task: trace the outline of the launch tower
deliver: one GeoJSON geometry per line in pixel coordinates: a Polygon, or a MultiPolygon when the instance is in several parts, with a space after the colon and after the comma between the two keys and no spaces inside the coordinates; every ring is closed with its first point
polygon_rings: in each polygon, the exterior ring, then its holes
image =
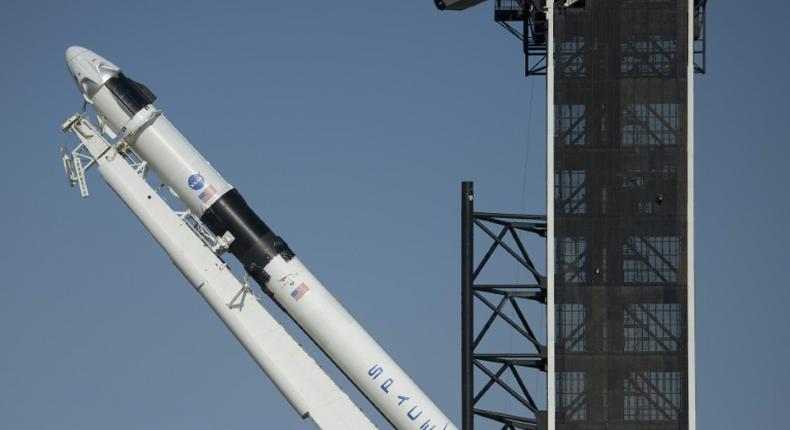
{"type": "MultiPolygon", "coordinates": [[[[547,428],[551,430],[695,429],[694,340],[693,73],[705,73],[705,0],[592,0],[534,1],[496,0],[494,19],[523,41],[527,75],[546,75],[547,97],[546,315],[548,322],[546,357],[547,419],[514,419],[492,428],[547,428]]],[[[474,406],[480,387],[472,381],[464,394],[474,406]]],[[[462,9],[463,2],[436,2],[448,9],[462,9]]],[[[464,420],[464,430],[472,430],[478,420],[464,420]]]]}

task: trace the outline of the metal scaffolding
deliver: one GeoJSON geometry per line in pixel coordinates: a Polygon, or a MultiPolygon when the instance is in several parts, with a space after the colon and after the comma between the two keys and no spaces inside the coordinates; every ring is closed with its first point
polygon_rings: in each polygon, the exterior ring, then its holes
{"type": "MultiPolygon", "coordinates": [[[[547,5],[547,0],[495,0],[494,13],[494,20],[522,42],[525,59],[525,72],[527,76],[545,75],[547,68],[547,38],[548,24],[546,15],[547,5]]],[[[706,65],[706,8],[707,0],[694,0],[694,67],[695,73],[704,74],[706,65]]],[[[587,9],[588,5],[585,0],[553,0],[555,13],[562,14],[567,11],[587,9]]],[[[641,0],[642,6],[647,7],[656,7],[651,5],[660,2],[647,0],[641,0]]],[[[639,3],[634,0],[629,3],[639,3]]]]}
{"type": "Polygon", "coordinates": [[[549,67],[553,80],[548,108],[554,116],[548,142],[553,164],[548,167],[554,189],[549,201],[553,214],[548,221],[555,250],[550,257],[555,274],[549,283],[549,300],[554,306],[553,369],[554,389],[548,392],[555,405],[549,408],[556,430],[693,429],[692,337],[693,325],[688,316],[693,302],[693,268],[689,263],[692,220],[689,213],[692,179],[690,154],[692,113],[689,79],[704,69],[704,45],[694,41],[704,37],[704,1],[672,0],[595,0],[579,8],[554,8],[551,39],[556,53],[549,67]]]}
{"type": "Polygon", "coordinates": [[[546,305],[546,280],[530,257],[522,235],[546,236],[546,216],[536,215],[474,212],[474,195],[472,182],[463,182],[462,187],[461,212],[461,230],[462,330],[462,376],[463,406],[462,429],[473,430],[475,415],[500,423],[503,429],[529,429],[546,428],[538,423],[545,420],[545,412],[540,409],[534,398],[535,387],[530,387],[523,375],[525,369],[535,369],[541,372],[546,372],[546,348],[544,339],[539,339],[529,321],[545,320],[545,308],[540,315],[529,315],[524,308],[524,301],[546,305]],[[510,260],[530,273],[530,283],[488,284],[475,282],[498,250],[503,250],[510,260]],[[482,346],[484,338],[491,333],[491,328],[496,320],[504,321],[506,327],[518,336],[524,349],[516,352],[498,350],[488,351],[482,346]],[[501,408],[491,409],[479,406],[495,385],[516,403],[521,413],[508,413],[501,408]],[[475,263],[474,236],[476,231],[486,240],[485,254],[475,263]],[[475,325],[475,317],[482,317],[481,324],[475,325]]]}

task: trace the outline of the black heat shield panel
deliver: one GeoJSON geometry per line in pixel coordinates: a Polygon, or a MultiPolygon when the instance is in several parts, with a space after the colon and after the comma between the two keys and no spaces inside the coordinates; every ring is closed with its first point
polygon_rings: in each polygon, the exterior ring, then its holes
{"type": "Polygon", "coordinates": [[[144,85],[128,78],[123,73],[119,73],[110,79],[105,84],[120,102],[130,116],[134,116],[139,111],[155,101],[156,97],[151,90],[144,85]]]}
{"type": "Polygon", "coordinates": [[[554,207],[555,244],[556,366],[556,428],[577,430],[688,429],[688,331],[687,268],[688,221],[687,84],[688,0],[589,0],[582,7],[555,10],[554,133],[555,186],[554,207]]]}

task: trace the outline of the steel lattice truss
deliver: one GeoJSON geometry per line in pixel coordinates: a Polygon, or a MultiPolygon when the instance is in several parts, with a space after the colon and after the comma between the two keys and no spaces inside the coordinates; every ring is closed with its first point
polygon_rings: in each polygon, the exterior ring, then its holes
{"type": "MultiPolygon", "coordinates": [[[[525,74],[529,76],[546,74],[547,66],[547,33],[548,27],[545,13],[547,0],[496,0],[494,20],[523,43],[523,49],[525,56],[525,74]]],[[[707,0],[694,0],[694,68],[696,73],[704,74],[706,67],[706,6],[707,0]]],[[[555,10],[559,11],[585,8],[586,0],[554,0],[555,10]]],[[[655,44],[652,48],[663,50],[661,46],[655,44]]]]}
{"type": "MultiPolygon", "coordinates": [[[[463,317],[471,321],[473,316],[483,324],[476,328],[473,323],[464,330],[465,345],[463,360],[470,369],[466,369],[465,400],[465,414],[476,415],[501,424],[501,429],[535,429],[541,412],[533,394],[535,387],[531,387],[523,373],[528,369],[546,372],[546,354],[545,341],[540,340],[531,326],[528,316],[535,321],[535,315],[529,315],[525,309],[526,302],[545,304],[546,296],[545,277],[540,272],[530,256],[524,239],[525,235],[545,236],[546,227],[545,216],[473,212],[471,206],[471,190],[466,200],[470,204],[464,207],[464,236],[486,238],[485,252],[477,263],[465,264],[462,278],[467,285],[464,289],[464,302],[472,307],[463,317]],[[498,284],[478,283],[477,278],[491,262],[496,251],[501,252],[517,265],[529,273],[529,283],[498,284]],[[517,344],[526,346],[525,350],[515,352],[485,351],[482,343],[497,320],[523,342],[517,344]],[[523,414],[515,414],[480,406],[495,386],[510,399],[514,401],[523,414]]],[[[464,241],[464,255],[474,255],[471,242],[464,241]]],[[[545,319],[545,310],[538,318],[545,319]]],[[[497,400],[496,405],[504,404],[497,400]]]]}

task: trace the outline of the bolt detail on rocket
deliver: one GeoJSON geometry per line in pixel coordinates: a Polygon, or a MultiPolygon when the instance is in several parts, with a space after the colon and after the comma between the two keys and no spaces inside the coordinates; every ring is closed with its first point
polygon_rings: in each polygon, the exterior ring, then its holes
{"type": "MultiPolygon", "coordinates": [[[[403,430],[451,430],[456,428],[431,400],[389,356],[296,256],[284,240],[273,232],[250,207],[240,193],[216,171],[153,104],[157,97],[146,86],[127,77],[119,67],[86,48],[72,46],[65,52],[68,68],[85,101],[90,104],[110,137],[117,136],[118,145],[126,145],[136,153],[147,168],[151,169],[196,218],[218,238],[224,238],[230,253],[238,259],[246,271],[260,286],[299,326],[395,428],[403,430]]],[[[76,174],[82,193],[84,180],[76,174]]]]}

